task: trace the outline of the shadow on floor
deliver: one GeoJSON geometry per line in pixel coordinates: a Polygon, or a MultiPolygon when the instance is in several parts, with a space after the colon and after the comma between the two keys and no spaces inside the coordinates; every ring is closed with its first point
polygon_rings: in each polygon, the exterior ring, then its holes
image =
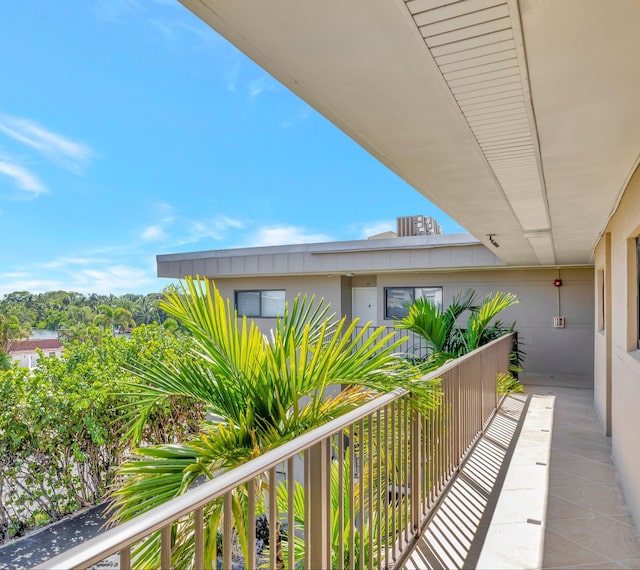
{"type": "Polygon", "coordinates": [[[505,399],[503,403],[463,464],[460,472],[428,523],[424,532],[404,562],[403,569],[428,569],[475,568],[479,559],[487,532],[522,425],[528,405],[528,396],[517,394],[505,399]]]}

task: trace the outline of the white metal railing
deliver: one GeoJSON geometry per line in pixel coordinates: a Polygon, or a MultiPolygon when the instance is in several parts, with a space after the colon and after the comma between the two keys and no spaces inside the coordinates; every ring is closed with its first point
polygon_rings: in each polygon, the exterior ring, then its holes
{"type": "Polygon", "coordinates": [[[507,335],[438,369],[426,378],[442,380],[442,403],[437,410],[421,415],[411,405],[411,394],[403,390],[385,394],[363,406],[219,476],[146,513],[72,549],[36,567],[61,569],[86,568],[119,552],[121,569],[135,565],[135,546],[154,533],[160,533],[161,551],[160,568],[170,568],[172,552],[183,547],[181,537],[189,527],[194,531],[189,566],[199,568],[215,567],[217,560],[204,560],[207,508],[215,503],[224,505],[219,531],[222,544],[222,568],[231,568],[240,529],[245,529],[248,545],[246,568],[254,568],[265,562],[271,568],[385,568],[394,566],[421,531],[424,522],[497,407],[496,376],[507,371],[513,335],[507,335]],[[269,523],[269,553],[256,552],[256,516],[266,513],[269,523]],[[245,507],[242,524],[235,522],[232,511],[233,498],[240,496],[245,507]]]}

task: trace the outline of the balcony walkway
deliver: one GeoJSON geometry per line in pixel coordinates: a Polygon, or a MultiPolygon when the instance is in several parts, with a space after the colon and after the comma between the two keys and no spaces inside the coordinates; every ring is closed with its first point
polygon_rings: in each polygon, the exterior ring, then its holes
{"type": "Polygon", "coordinates": [[[590,382],[582,378],[527,375],[523,377],[527,395],[515,395],[507,399],[463,466],[460,473],[404,565],[406,569],[490,568],[495,569],[535,568],[626,569],[640,568],[640,543],[624,502],[611,456],[611,441],[603,435],[593,404],[593,390],[590,382]]]}
{"type": "Polygon", "coordinates": [[[527,392],[538,394],[551,394],[556,397],[552,440],[548,498],[544,544],[543,568],[618,569],[640,569],[640,547],[635,528],[627,510],[611,457],[611,439],[605,437],[593,406],[593,391],[591,383],[580,378],[534,376],[525,379],[527,392]]]}

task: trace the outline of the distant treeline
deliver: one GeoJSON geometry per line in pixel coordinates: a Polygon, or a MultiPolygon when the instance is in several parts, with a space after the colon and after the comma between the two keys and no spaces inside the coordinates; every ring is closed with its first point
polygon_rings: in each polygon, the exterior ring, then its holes
{"type": "Polygon", "coordinates": [[[92,330],[110,328],[114,331],[126,331],[138,325],[156,323],[172,328],[178,325],[159,308],[159,303],[164,297],[164,293],[136,294],[130,293],[119,296],[94,294],[86,295],[77,292],[61,291],[53,291],[42,293],[31,293],[27,291],[15,291],[4,296],[0,301],[0,336],[6,340],[27,337],[32,329],[45,329],[59,331],[61,337],[70,336],[77,337],[80,333],[89,334],[92,330]]]}

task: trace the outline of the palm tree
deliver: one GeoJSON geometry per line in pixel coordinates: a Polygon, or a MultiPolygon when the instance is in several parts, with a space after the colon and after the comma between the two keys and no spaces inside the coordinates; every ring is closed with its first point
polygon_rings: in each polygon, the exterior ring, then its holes
{"type": "MultiPolygon", "coordinates": [[[[331,568],[361,568],[369,565],[369,561],[373,560],[373,566],[377,568],[379,561],[379,546],[381,554],[393,536],[393,527],[401,528],[402,523],[398,518],[398,511],[385,501],[385,495],[389,495],[389,482],[371,475],[368,469],[360,469],[359,473],[352,466],[351,453],[345,453],[342,460],[332,459],[330,469],[330,498],[332,522],[331,527],[331,568]],[[361,507],[368,514],[356,523],[361,507]],[[351,518],[349,505],[353,505],[354,521],[351,518]],[[350,551],[348,546],[351,542],[354,546],[354,552],[350,551]],[[341,542],[344,558],[340,561],[341,542]],[[376,510],[376,504],[381,506],[381,510],[376,510]]],[[[288,569],[290,558],[293,554],[298,562],[303,560],[305,551],[304,528],[307,515],[304,486],[297,481],[291,488],[280,481],[277,486],[277,496],[278,512],[285,513],[289,506],[289,494],[293,492],[293,528],[289,528],[286,534],[281,541],[283,567],[288,569]]],[[[365,439],[357,443],[364,446],[364,464],[385,462],[385,454],[383,449],[377,449],[375,443],[371,447],[365,439]]],[[[339,451],[334,444],[334,456],[339,458],[339,451]]],[[[268,559],[269,547],[262,554],[268,559]]]]}
{"type": "Polygon", "coordinates": [[[139,296],[136,300],[132,312],[135,320],[137,324],[150,324],[154,322],[160,322],[160,314],[158,308],[158,300],[151,294],[144,296],[139,296]]]}
{"type": "Polygon", "coordinates": [[[114,320],[114,309],[108,305],[102,304],[98,305],[96,309],[98,313],[94,319],[93,324],[105,328],[113,328],[114,320]]]}
{"type": "MultiPolygon", "coordinates": [[[[130,390],[137,403],[130,411],[130,435],[137,444],[150,412],[170,396],[182,396],[205,405],[212,420],[203,422],[200,433],[185,443],[134,448],[133,459],[119,468],[120,485],[113,494],[113,522],[128,520],[187,491],[199,477],[212,478],[216,472],[233,468],[369,401],[378,394],[402,387],[412,390],[423,409],[432,409],[439,401],[438,382],[422,380],[418,371],[393,353],[406,339],[392,341],[394,333],[385,335],[383,326],[366,339],[353,333],[357,322],[347,325],[346,320],[327,315],[330,306],[301,296],[285,309],[268,339],[253,322],[238,318],[229,301],[225,302],[214,285],[195,279],[188,279],[167,291],[161,309],[182,323],[193,336],[193,349],[188,356],[167,366],[158,361],[137,366],[131,371],[139,378],[130,390]]],[[[209,564],[214,564],[217,525],[223,505],[217,503],[207,506],[205,532],[209,564]]],[[[146,568],[159,566],[157,538],[144,542],[136,554],[137,563],[146,568]]],[[[192,526],[176,534],[174,556],[178,557],[193,540],[192,526]]],[[[243,497],[238,493],[234,498],[234,513],[242,512],[243,497]]],[[[175,560],[178,568],[189,561],[175,560]]],[[[237,515],[236,525],[243,526],[237,515]]]]}
{"type": "Polygon", "coordinates": [[[136,326],[135,320],[133,318],[131,311],[125,308],[121,307],[117,307],[114,311],[114,329],[122,332],[127,331],[136,326]]]}
{"type": "Polygon", "coordinates": [[[113,308],[108,305],[104,304],[97,307],[98,314],[94,319],[94,325],[95,325],[105,328],[110,328],[114,334],[118,330],[126,330],[135,326],[135,322],[130,311],[122,307],[113,308]]]}
{"type": "Polygon", "coordinates": [[[507,325],[495,319],[499,313],[519,302],[515,294],[503,292],[490,293],[480,303],[477,294],[472,290],[466,290],[456,295],[449,306],[444,310],[437,304],[426,298],[417,298],[409,308],[408,315],[396,321],[395,328],[402,330],[409,330],[419,335],[425,339],[430,352],[425,364],[428,369],[439,367],[447,361],[467,353],[513,330],[515,323],[507,325]],[[464,313],[469,313],[465,326],[461,326],[460,322],[464,313]]]}

